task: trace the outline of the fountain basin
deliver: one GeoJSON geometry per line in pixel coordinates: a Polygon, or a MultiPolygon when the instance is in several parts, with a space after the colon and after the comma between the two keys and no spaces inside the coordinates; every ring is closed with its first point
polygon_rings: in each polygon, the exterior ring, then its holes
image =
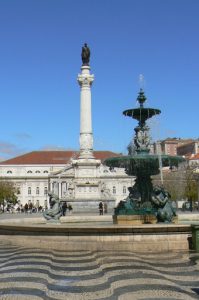
{"type": "Polygon", "coordinates": [[[87,224],[83,223],[75,224],[31,224],[31,219],[29,219],[29,224],[0,224],[0,236],[1,240],[14,245],[18,244],[22,246],[34,248],[35,246],[46,249],[52,249],[77,251],[84,250],[94,251],[113,250],[117,249],[122,251],[147,252],[186,251],[190,249],[189,241],[191,237],[191,226],[188,224],[183,225],[167,224],[150,224],[139,226],[122,225],[108,224],[104,222],[93,224],[87,224]]]}
{"type": "MultiPolygon", "coordinates": [[[[179,224],[168,224],[163,223],[155,224],[137,225],[133,226],[129,224],[123,225],[113,224],[112,219],[112,215],[69,215],[60,218],[60,224],[48,223],[42,216],[34,217],[35,216],[14,215],[7,219],[0,218],[0,239],[14,245],[16,244],[33,248],[38,247],[46,249],[52,249],[77,251],[86,250],[93,251],[102,250],[116,250],[142,252],[189,251],[191,248],[192,233],[191,224],[199,222],[199,214],[187,214],[178,214],[179,224]]],[[[129,219],[131,216],[127,216],[129,219]]]]}
{"type": "Polygon", "coordinates": [[[135,119],[140,122],[143,123],[148,119],[152,117],[161,113],[162,112],[158,109],[150,108],[145,108],[142,107],[133,109],[128,109],[122,112],[126,116],[133,117],[131,118],[135,119]]]}
{"type": "MultiPolygon", "coordinates": [[[[105,160],[105,164],[110,167],[115,168],[113,167],[125,168],[127,174],[129,175],[133,175],[135,176],[141,173],[151,175],[155,175],[159,173],[159,161],[160,157],[157,155],[152,155],[145,153],[142,153],[131,156],[131,155],[126,156],[116,157],[109,158],[105,160]]],[[[179,163],[184,161],[184,158],[180,156],[161,155],[162,166],[177,167],[179,163]]]]}

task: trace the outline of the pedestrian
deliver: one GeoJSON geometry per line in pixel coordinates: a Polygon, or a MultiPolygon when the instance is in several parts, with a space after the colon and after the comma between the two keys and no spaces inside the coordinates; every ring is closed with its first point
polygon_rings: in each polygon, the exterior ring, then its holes
{"type": "Polygon", "coordinates": [[[62,216],[65,216],[66,214],[67,207],[67,203],[65,202],[63,202],[62,207],[62,216]]]}
{"type": "Polygon", "coordinates": [[[21,203],[20,208],[20,213],[23,213],[24,211],[23,205],[21,203]]]}
{"type": "Polygon", "coordinates": [[[99,204],[99,215],[103,215],[103,203],[101,201],[99,204]]]}
{"type": "Polygon", "coordinates": [[[72,214],[72,211],[73,209],[71,204],[69,204],[68,209],[69,209],[69,213],[72,214]]]}
{"type": "Polygon", "coordinates": [[[28,211],[28,205],[27,202],[24,206],[24,210],[26,214],[28,211]]]}
{"type": "Polygon", "coordinates": [[[104,204],[104,213],[107,214],[108,208],[106,201],[104,204]]]}
{"type": "Polygon", "coordinates": [[[31,201],[28,206],[29,212],[30,213],[32,213],[33,207],[33,205],[31,201]]]}

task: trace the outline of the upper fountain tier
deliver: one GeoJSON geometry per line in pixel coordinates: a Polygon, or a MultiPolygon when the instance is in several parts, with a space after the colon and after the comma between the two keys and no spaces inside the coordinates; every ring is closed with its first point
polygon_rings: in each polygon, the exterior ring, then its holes
{"type": "Polygon", "coordinates": [[[139,102],[140,106],[139,108],[132,109],[128,109],[122,112],[126,116],[132,117],[138,121],[140,126],[144,126],[147,119],[151,118],[152,117],[161,113],[162,112],[158,109],[148,108],[144,108],[144,106],[143,105],[147,98],[146,97],[142,88],[140,91],[138,95],[137,100],[139,102]]]}
{"type": "MultiPolygon", "coordinates": [[[[144,176],[154,175],[159,173],[159,155],[155,154],[154,155],[150,154],[150,140],[149,127],[145,123],[148,119],[152,117],[161,113],[159,109],[148,108],[144,108],[143,105],[146,100],[146,97],[143,90],[140,89],[137,99],[138,103],[141,104],[139,108],[125,110],[123,113],[125,116],[129,116],[138,121],[140,123],[134,128],[135,134],[132,143],[135,146],[132,152],[131,143],[128,148],[129,152],[129,156],[122,156],[118,157],[110,158],[105,161],[105,164],[110,167],[124,167],[128,175],[144,176]]],[[[182,157],[177,156],[161,155],[162,166],[176,166],[177,168],[179,162],[184,161],[182,157]]]]}

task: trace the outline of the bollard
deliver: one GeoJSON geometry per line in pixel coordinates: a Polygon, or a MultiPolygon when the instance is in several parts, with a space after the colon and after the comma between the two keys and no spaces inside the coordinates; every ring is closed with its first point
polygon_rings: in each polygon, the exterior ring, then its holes
{"type": "Polygon", "coordinates": [[[194,251],[199,252],[199,225],[193,225],[192,223],[191,227],[192,231],[192,244],[193,250],[196,250],[194,251]]]}

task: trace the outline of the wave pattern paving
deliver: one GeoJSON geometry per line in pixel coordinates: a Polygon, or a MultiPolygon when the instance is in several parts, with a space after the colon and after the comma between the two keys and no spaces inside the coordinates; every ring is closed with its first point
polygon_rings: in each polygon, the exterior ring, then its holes
{"type": "Polygon", "coordinates": [[[7,244],[4,242],[0,244],[0,299],[10,300],[23,300],[27,299],[34,300],[48,299],[91,300],[95,299],[120,300],[126,300],[130,299],[141,300],[175,300],[179,299],[184,300],[199,299],[199,254],[195,253],[180,253],[142,254],[120,251],[102,251],[98,252],[84,251],[72,251],[46,250],[37,248],[33,249],[7,244]]]}

